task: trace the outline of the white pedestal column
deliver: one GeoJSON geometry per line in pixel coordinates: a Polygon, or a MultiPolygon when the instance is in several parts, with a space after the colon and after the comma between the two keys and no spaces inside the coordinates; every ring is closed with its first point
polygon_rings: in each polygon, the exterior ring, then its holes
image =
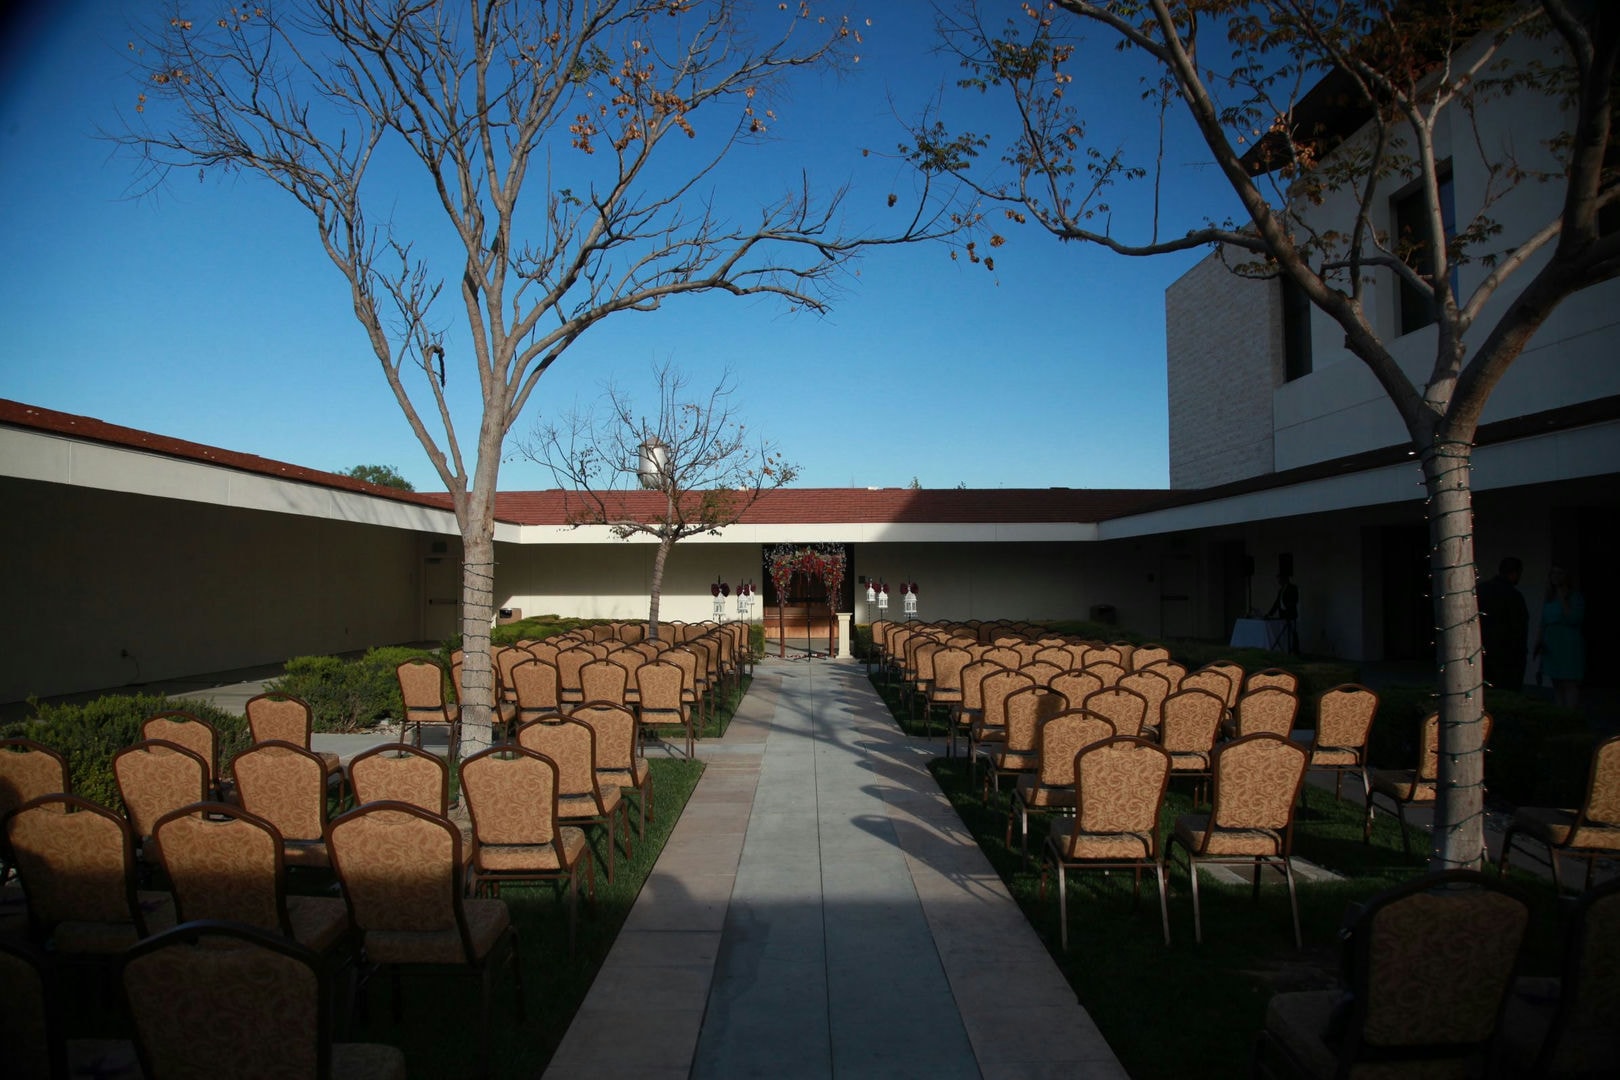
{"type": "Polygon", "coordinates": [[[836,654],[838,658],[852,658],[851,644],[851,629],[852,613],[846,612],[841,612],[837,614],[838,630],[838,649],[836,654]]]}

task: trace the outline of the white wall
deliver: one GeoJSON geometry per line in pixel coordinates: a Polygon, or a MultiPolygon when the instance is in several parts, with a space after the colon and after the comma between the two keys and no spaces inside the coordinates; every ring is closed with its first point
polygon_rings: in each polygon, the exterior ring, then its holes
{"type": "Polygon", "coordinates": [[[0,548],[7,556],[0,578],[0,701],[121,686],[126,684],[280,661],[294,655],[345,651],[411,640],[419,636],[418,534],[404,530],[0,477],[0,548]]]}

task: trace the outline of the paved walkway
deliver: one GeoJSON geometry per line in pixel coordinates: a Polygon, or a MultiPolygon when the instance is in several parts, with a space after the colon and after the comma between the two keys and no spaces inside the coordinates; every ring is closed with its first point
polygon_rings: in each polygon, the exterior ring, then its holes
{"type": "Polygon", "coordinates": [[[819,660],[763,663],[725,739],[702,745],[708,768],[546,1074],[642,1077],[1124,1077],[1124,1071],[925,768],[940,747],[901,735],[857,663],[819,660]]]}

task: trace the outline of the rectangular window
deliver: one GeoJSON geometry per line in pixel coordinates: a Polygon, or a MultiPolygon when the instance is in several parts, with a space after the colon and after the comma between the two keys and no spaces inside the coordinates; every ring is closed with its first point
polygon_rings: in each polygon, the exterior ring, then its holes
{"type": "MultiPolygon", "coordinates": [[[[1435,264],[1434,255],[1427,242],[1427,209],[1421,185],[1394,197],[1392,201],[1396,250],[1401,253],[1404,261],[1422,276],[1432,280],[1435,264]]],[[[1403,335],[1434,323],[1437,316],[1431,292],[1415,288],[1402,277],[1399,284],[1398,307],[1399,333],[1403,335]]],[[[1438,180],[1438,193],[1444,234],[1448,240],[1455,236],[1456,228],[1453,184],[1449,165],[1443,165],[1438,180]]],[[[1451,270],[1451,284],[1454,294],[1458,288],[1458,279],[1454,265],[1451,270]]]]}
{"type": "Polygon", "coordinates": [[[1311,324],[1312,304],[1303,289],[1289,277],[1280,277],[1283,322],[1284,372],[1285,381],[1294,381],[1312,372],[1311,336],[1311,324]]]}

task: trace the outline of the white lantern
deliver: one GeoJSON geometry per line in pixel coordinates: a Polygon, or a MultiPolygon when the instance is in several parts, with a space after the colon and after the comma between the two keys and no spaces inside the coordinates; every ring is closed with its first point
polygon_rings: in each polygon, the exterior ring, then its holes
{"type": "Polygon", "coordinates": [[[650,437],[639,446],[638,478],[643,490],[664,490],[668,484],[669,464],[669,450],[657,437],[650,437]]]}

